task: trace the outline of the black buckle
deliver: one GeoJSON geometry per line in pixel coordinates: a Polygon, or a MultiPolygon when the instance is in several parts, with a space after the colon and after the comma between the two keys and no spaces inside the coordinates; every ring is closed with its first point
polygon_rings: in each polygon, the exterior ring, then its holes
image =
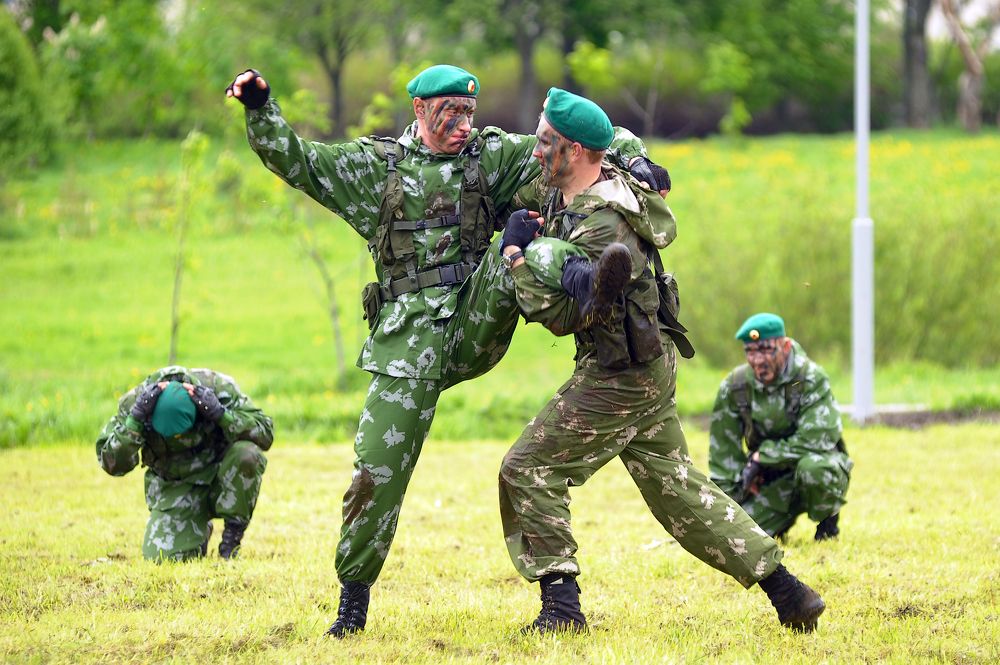
{"type": "Polygon", "coordinates": [[[451,264],[439,267],[441,283],[443,285],[457,284],[463,281],[464,277],[461,273],[464,272],[462,264],[451,264]]]}

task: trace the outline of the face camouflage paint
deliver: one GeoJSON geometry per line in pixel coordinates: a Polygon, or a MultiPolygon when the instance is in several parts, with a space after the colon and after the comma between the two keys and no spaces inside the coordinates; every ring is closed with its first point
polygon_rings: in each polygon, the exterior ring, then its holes
{"type": "Polygon", "coordinates": [[[473,125],[473,118],[476,107],[476,99],[464,97],[437,97],[425,101],[423,121],[426,133],[424,137],[426,145],[435,152],[454,154],[460,151],[466,142],[473,125]]]}
{"type": "Polygon", "coordinates": [[[774,338],[746,344],[744,348],[748,363],[752,368],[757,379],[765,384],[773,382],[784,368],[790,348],[787,338],[774,338]]]}
{"type": "Polygon", "coordinates": [[[544,118],[540,118],[536,134],[538,141],[534,153],[542,169],[542,177],[545,183],[558,188],[564,180],[568,170],[573,143],[555,131],[544,118]]]}

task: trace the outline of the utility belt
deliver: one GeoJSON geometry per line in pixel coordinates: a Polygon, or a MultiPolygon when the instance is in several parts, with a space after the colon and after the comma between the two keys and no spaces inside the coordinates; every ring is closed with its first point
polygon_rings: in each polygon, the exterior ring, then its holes
{"type": "Polygon", "coordinates": [[[418,291],[430,287],[461,284],[472,275],[477,266],[470,263],[457,263],[435,267],[390,280],[386,286],[376,282],[371,282],[364,287],[362,294],[363,318],[368,322],[369,330],[374,327],[383,303],[396,301],[401,295],[418,291]]]}

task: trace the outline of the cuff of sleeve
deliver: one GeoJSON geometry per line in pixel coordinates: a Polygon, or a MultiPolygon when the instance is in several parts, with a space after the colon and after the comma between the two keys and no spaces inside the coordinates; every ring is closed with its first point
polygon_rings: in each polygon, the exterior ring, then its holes
{"type": "Polygon", "coordinates": [[[144,428],[144,424],[140,421],[131,415],[126,418],[125,425],[126,429],[130,430],[136,433],[141,433],[144,428]]]}
{"type": "Polygon", "coordinates": [[[224,429],[228,429],[230,425],[234,424],[235,419],[235,415],[231,411],[227,409],[219,419],[217,424],[224,429]]]}
{"type": "Polygon", "coordinates": [[[245,112],[247,120],[256,120],[261,118],[272,112],[279,114],[281,113],[280,109],[277,104],[275,99],[272,94],[262,106],[256,109],[245,108],[245,112]]]}

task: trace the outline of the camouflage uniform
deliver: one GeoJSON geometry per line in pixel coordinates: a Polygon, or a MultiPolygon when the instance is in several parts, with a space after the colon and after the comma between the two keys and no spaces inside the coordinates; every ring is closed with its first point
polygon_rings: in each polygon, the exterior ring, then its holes
{"type": "Polygon", "coordinates": [[[710,428],[709,470],[713,481],[742,504],[745,510],[770,534],[778,534],[790,527],[802,512],[817,522],[838,512],[844,504],[852,465],[843,443],[840,412],[824,370],[808,358],[799,344],[793,341],[791,353],[781,374],[770,384],[763,384],[755,378],[749,365],[745,364],[734,369],[721,384],[714,406],[710,428]],[[764,472],[764,482],[758,495],[744,496],[739,476],[748,459],[748,450],[743,447],[745,438],[750,452],[757,449],[764,472]],[[753,421],[749,432],[739,404],[745,400],[747,413],[753,421]]]}
{"type": "Polygon", "coordinates": [[[262,451],[270,448],[273,440],[273,422],[243,394],[231,377],[208,369],[186,369],[177,365],[158,370],[120,399],[117,413],[104,427],[96,443],[98,461],[106,472],[114,476],[123,476],[141,463],[147,468],[145,476],[145,495],[150,514],[142,547],[144,558],[181,560],[198,556],[207,537],[209,521],[214,518],[234,519],[246,524],[251,519],[267,462],[262,451]],[[134,429],[127,418],[139,392],[147,385],[172,380],[206,386],[212,389],[226,410],[218,424],[198,419],[189,432],[166,439],[151,428],[134,429]]]}
{"type": "Polygon", "coordinates": [[[637,197],[627,175],[603,164],[605,178],[575,197],[564,211],[555,206],[562,196],[537,186],[518,193],[530,208],[544,202],[545,234],[571,242],[595,262],[609,242],[623,242],[632,252],[633,274],[625,292],[625,307],[616,304],[611,320],[588,325],[580,319],[577,303],[554,289],[562,261],[541,239],[527,246],[524,263],[512,269],[519,303],[527,320],[538,321],[557,334],[575,333],[577,350],[575,372],[524,431],[504,459],[499,478],[502,523],[509,553],[517,570],[531,582],[551,573],[580,574],[570,524],[569,487],[580,485],[613,457],[620,457],[654,516],[688,552],[749,587],[776,569],[782,554],[775,541],[762,531],[743,510],[692,464],[675,405],[675,346],[657,321],[658,291],[648,264],[654,246],[665,247],[676,236],[673,215],[657,195],[637,197]]]}
{"type": "MultiPolygon", "coordinates": [[[[386,159],[386,142],[368,137],[332,146],[300,139],[283,118],[273,97],[260,109],[246,111],[248,140],[266,166],[289,184],[302,191],[339,216],[369,242],[380,281],[366,288],[365,310],[371,328],[357,365],[373,374],[355,442],[355,473],[343,500],[343,524],[335,561],[340,581],[375,582],[390,548],[406,488],[432,421],[438,397],[444,389],[485,373],[499,361],[508,348],[518,318],[512,280],[500,261],[498,241],[489,246],[489,238],[502,226],[516,189],[536,178],[541,170],[531,154],[537,139],[489,127],[473,131],[465,148],[457,155],[433,153],[419,139],[415,121],[393,145],[394,159],[386,159]],[[383,266],[390,254],[408,265],[409,277],[450,274],[454,284],[434,284],[393,295],[395,280],[383,266]],[[464,211],[477,216],[474,228],[460,227],[447,219],[461,214],[470,183],[484,184],[486,191],[481,209],[464,211]],[[401,181],[401,191],[387,191],[390,162],[401,181]],[[470,167],[478,154],[479,175],[470,167]],[[391,216],[384,213],[389,205],[398,206],[391,216]]],[[[621,129],[615,147],[622,162],[645,153],[641,142],[621,129]]]]}

